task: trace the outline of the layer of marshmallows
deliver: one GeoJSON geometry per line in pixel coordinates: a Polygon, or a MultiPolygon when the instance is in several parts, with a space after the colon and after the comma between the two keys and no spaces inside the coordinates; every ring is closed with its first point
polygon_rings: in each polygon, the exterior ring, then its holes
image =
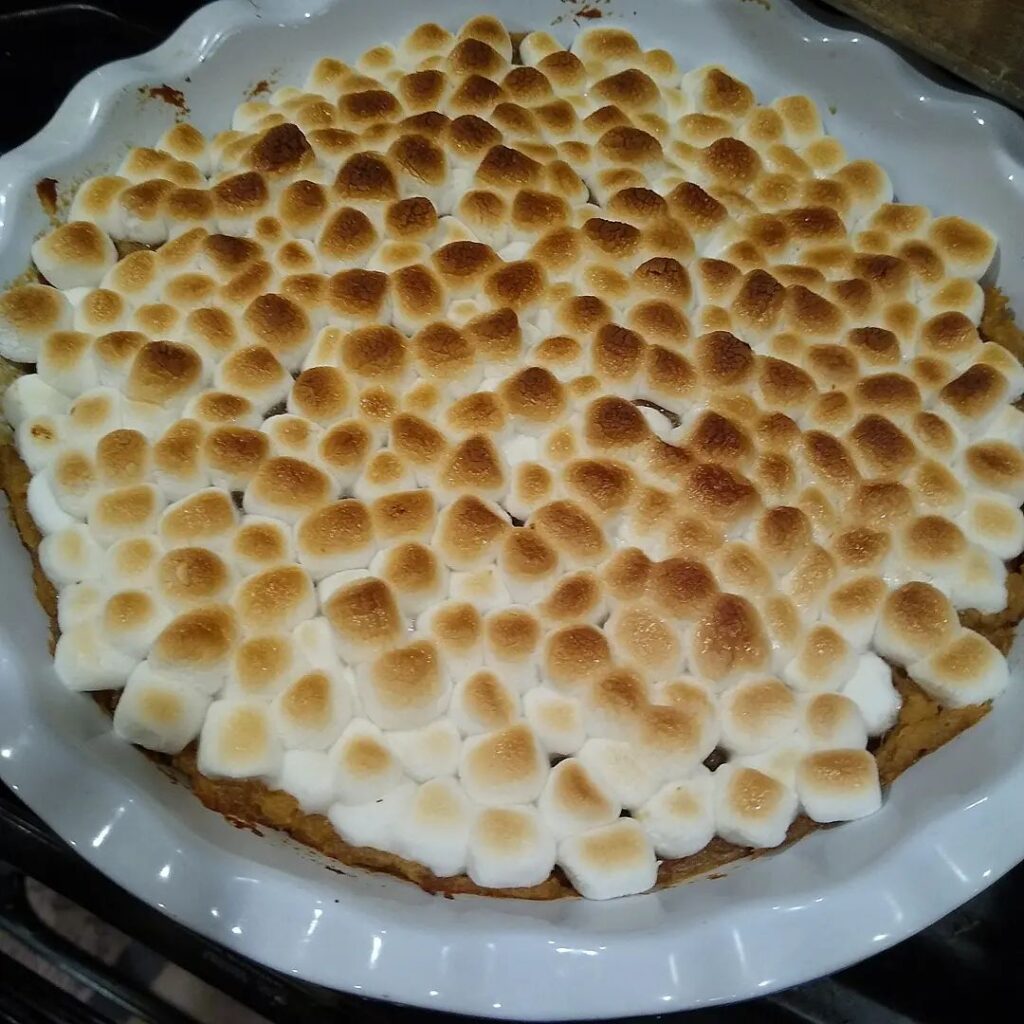
{"type": "Polygon", "coordinates": [[[73,690],[120,689],[113,729],[126,740],[173,755],[198,738],[198,767],[211,778],[260,779],[328,818],[347,843],[378,848],[487,887],[532,886],[559,864],[582,895],[603,899],[650,888],[660,860],[697,853],[716,835],[744,847],[778,846],[798,812],[822,823],[861,817],[880,807],[879,776],[866,744],[894,724],[901,705],[888,662],[900,665],[934,698],[953,707],[992,699],[1008,681],[1004,657],[958,620],[957,608],[997,612],[1007,605],[1005,561],[1024,549],[1024,415],[1012,405],[1024,387],[1024,368],[977,332],[994,237],[968,221],[897,203],[883,169],[845,155],[805,96],[759,106],[748,87],[714,65],[680,73],[672,57],[612,27],[583,30],[567,52],[545,32],[528,34],[517,51],[495,18],[475,17],[456,36],[431,24],[355,63],[319,60],[305,83],[238,106],[231,129],[208,140],[184,123],[77,190],[68,222],[34,243],[32,260],[48,284],[19,286],[0,298],[0,355],[36,366],[8,389],[3,405],[32,478],[28,493],[43,569],[59,590],[58,676],[73,690]],[[142,244],[120,258],[113,240],[142,244]]]}

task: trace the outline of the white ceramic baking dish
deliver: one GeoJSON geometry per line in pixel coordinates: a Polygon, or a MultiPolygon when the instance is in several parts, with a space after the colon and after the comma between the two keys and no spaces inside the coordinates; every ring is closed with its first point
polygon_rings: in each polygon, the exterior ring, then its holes
{"type": "MultiPolygon", "coordinates": [[[[984,723],[912,769],[893,788],[882,811],[868,819],[814,835],[786,851],[729,869],[726,877],[605,904],[571,901],[543,905],[468,898],[445,901],[390,879],[327,870],[324,861],[280,837],[236,830],[167,778],[140,753],[112,739],[103,715],[88,698],[63,691],[51,670],[45,617],[32,598],[29,559],[6,521],[0,532],[0,776],[86,858],[132,892],[198,931],[285,972],[366,995],[482,1015],[550,1019],[652,1013],[754,996],[830,971],[887,947],[966,900],[1024,856],[1024,687],[1015,684],[984,723]]],[[[764,5],[736,0],[613,0],[598,7],[609,23],[626,25],[646,44],[669,48],[684,66],[721,61],[765,97],[803,91],[814,97],[851,155],[875,158],[888,168],[900,198],[978,219],[1002,239],[997,279],[1019,306],[1024,298],[1024,132],[1017,116],[987,101],[966,97],[931,81],[877,41],[823,25],[786,0],[764,5]]],[[[149,54],[103,67],[78,84],[46,129],[0,161],[0,281],[24,271],[30,242],[48,225],[33,188],[40,177],[56,177],[63,197],[84,177],[116,163],[127,147],[155,140],[179,112],[144,89],[165,84],[183,92],[193,121],[203,130],[220,129],[254,81],[296,82],[321,54],[352,57],[379,41],[396,40],[424,19],[455,26],[485,6],[514,29],[546,28],[569,39],[579,5],[559,0],[330,1],[222,0],[195,14],[169,41],[149,54]]]]}

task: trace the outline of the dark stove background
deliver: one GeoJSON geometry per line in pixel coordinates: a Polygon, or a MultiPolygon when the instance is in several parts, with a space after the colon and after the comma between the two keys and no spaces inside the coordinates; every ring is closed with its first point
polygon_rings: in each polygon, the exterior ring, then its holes
{"type": "MultiPolygon", "coordinates": [[[[7,789],[0,784],[0,934],[0,1024],[102,1024],[131,1021],[146,1024],[185,1024],[192,1019],[154,991],[153,983],[169,961],[273,1022],[311,1024],[337,1020],[422,1022],[438,1021],[447,1015],[397,1007],[332,992],[271,971],[202,939],[124,892],[74,854],[7,789]],[[42,918],[27,894],[41,883],[122,932],[119,954],[102,958],[77,947],[42,918]],[[16,946],[30,955],[16,959],[3,950],[16,946]],[[45,978],[22,962],[44,965],[45,978]]],[[[666,1016],[686,1024],[886,1024],[971,1024],[988,1010],[1019,1018],[1024,1000],[1022,918],[1024,914],[1024,867],[1020,867],[967,905],[903,944],[830,977],[745,1004],[666,1016]]],[[[0,153],[24,141],[48,120],[70,87],[95,66],[154,47],[200,4],[191,0],[102,0],[98,3],[23,4],[7,0],[0,10],[0,93],[6,100],[0,123],[0,153]]],[[[802,5],[829,24],[853,24],[807,0],[802,5]]],[[[230,1011],[216,1008],[208,1019],[227,1024],[230,1011]]],[[[943,72],[928,72],[949,81],[943,72]]]]}

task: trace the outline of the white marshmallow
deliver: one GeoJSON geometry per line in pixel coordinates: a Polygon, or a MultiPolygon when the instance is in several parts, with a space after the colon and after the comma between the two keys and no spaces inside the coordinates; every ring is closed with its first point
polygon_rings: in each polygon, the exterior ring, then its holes
{"type": "Polygon", "coordinates": [[[105,640],[97,622],[86,622],[72,627],[63,633],[58,641],[54,657],[55,669],[59,678],[69,689],[77,691],[90,691],[122,688],[138,662],[137,658],[115,647],[105,640]]]}
{"type": "Polygon", "coordinates": [[[797,793],[805,813],[813,820],[824,823],[857,819],[874,813],[881,805],[881,791],[875,758],[865,750],[835,749],[808,754],[800,763],[796,777],[797,793]]]}
{"type": "Polygon", "coordinates": [[[119,699],[113,718],[113,730],[120,738],[148,749],[168,754],[177,754],[199,734],[210,700],[207,695],[170,675],[154,670],[145,660],[133,670],[119,699]]]}
{"type": "Polygon", "coordinates": [[[738,766],[754,768],[775,779],[789,788],[794,788],[797,765],[809,751],[808,740],[799,732],[795,732],[775,746],[759,754],[742,756],[734,759],[732,763],[738,766]]]}
{"type": "Polygon", "coordinates": [[[276,787],[292,795],[306,814],[320,814],[327,810],[334,799],[334,772],[329,756],[322,750],[293,749],[284,751],[281,767],[275,782],[276,787]]]}
{"type": "Polygon", "coordinates": [[[601,738],[591,738],[586,741],[579,752],[578,757],[604,789],[626,808],[632,811],[638,808],[650,798],[658,788],[660,780],[658,774],[638,750],[629,741],[601,738]]]}
{"type": "Polygon", "coordinates": [[[94,621],[98,617],[106,598],[106,593],[100,582],[80,582],[63,587],[58,596],[58,625],[61,631],[66,633],[76,626],[94,621]]]}
{"type": "Polygon", "coordinates": [[[205,776],[230,778],[273,777],[280,768],[282,751],[275,732],[268,705],[260,700],[229,698],[214,701],[210,706],[200,735],[197,759],[198,768],[205,776]]]}
{"type": "Polygon", "coordinates": [[[766,848],[781,845],[797,812],[797,798],[795,792],[776,779],[750,767],[739,766],[730,762],[719,767],[714,774],[714,795],[716,826],[719,835],[727,841],[745,847],[766,848]]]}
{"type": "Polygon", "coordinates": [[[856,703],[864,721],[869,736],[879,736],[895,724],[902,704],[902,699],[892,682],[892,672],[890,666],[875,653],[869,652],[859,656],[856,669],[843,688],[842,693],[856,703]]]}
{"type": "Polygon", "coordinates": [[[524,716],[548,753],[552,755],[568,755],[576,753],[586,740],[586,734],[581,703],[577,699],[559,693],[544,686],[536,686],[526,692],[523,698],[524,716]]]}
{"type": "Polygon", "coordinates": [[[608,899],[643,892],[651,888],[657,880],[657,864],[652,846],[640,824],[632,819],[624,818],[582,834],[563,840],[558,846],[558,861],[579,893],[588,899],[608,899]]]}
{"type": "Polygon", "coordinates": [[[393,847],[399,854],[425,866],[439,877],[446,877],[460,873],[465,868],[467,843],[475,812],[460,784],[454,778],[436,778],[423,783],[419,786],[396,823],[393,847]]]}
{"type": "Polygon", "coordinates": [[[48,384],[37,374],[32,373],[16,377],[3,392],[2,409],[4,419],[16,430],[26,418],[44,415],[61,416],[67,412],[70,406],[70,399],[55,388],[48,384]]]}
{"type": "Polygon", "coordinates": [[[47,535],[68,529],[78,525],[78,520],[62,508],[55,495],[47,474],[38,474],[31,479],[27,491],[27,507],[34,522],[42,534],[47,535]]]}
{"type": "Polygon", "coordinates": [[[292,633],[292,638],[303,659],[316,668],[332,671],[339,669],[351,686],[351,671],[341,666],[335,647],[329,622],[324,617],[317,617],[303,622],[296,626],[292,633]]]}
{"type": "Polygon", "coordinates": [[[115,592],[108,599],[102,612],[102,627],[106,640],[138,661],[143,658],[169,620],[170,614],[167,607],[157,602],[149,592],[132,590],[115,592]]]}
{"type": "Polygon", "coordinates": [[[40,564],[47,577],[58,586],[81,581],[98,579],[102,572],[104,553],[86,526],[79,524],[43,537],[38,550],[40,564]]]}
{"type": "Polygon", "coordinates": [[[371,847],[377,849],[387,849],[392,845],[397,822],[404,815],[416,788],[411,782],[404,782],[377,798],[361,804],[334,803],[328,810],[327,815],[332,825],[345,841],[354,846],[371,847]]]}
{"type": "Polygon", "coordinates": [[[163,552],[159,541],[154,537],[140,537],[119,541],[109,547],[105,553],[102,572],[102,578],[107,585],[115,589],[136,589],[145,590],[155,586],[157,566],[163,552]]]}
{"type": "Polygon", "coordinates": [[[467,852],[467,873],[478,886],[489,888],[514,888],[536,885],[548,878],[555,864],[556,848],[554,838],[544,825],[535,809],[528,807],[488,808],[478,813],[469,837],[467,852]]]}
{"type": "Polygon", "coordinates": [[[462,742],[458,730],[449,718],[441,718],[418,729],[388,732],[388,741],[407,775],[419,783],[433,778],[454,775],[457,769],[462,742]]]}
{"type": "Polygon", "coordinates": [[[512,602],[500,572],[495,566],[480,569],[462,572],[453,572],[450,577],[449,592],[451,600],[473,603],[483,614],[503,607],[512,602]]]}
{"type": "Polygon", "coordinates": [[[703,849],[713,839],[715,827],[712,774],[701,765],[693,777],[680,781],[668,783],[638,809],[635,816],[649,836],[659,857],[674,858],[687,857],[703,849]]]}
{"type": "Polygon", "coordinates": [[[363,804],[381,797],[400,784],[403,778],[401,765],[391,750],[383,732],[371,722],[357,717],[350,722],[328,753],[333,766],[336,799],[345,804],[363,804]]]}

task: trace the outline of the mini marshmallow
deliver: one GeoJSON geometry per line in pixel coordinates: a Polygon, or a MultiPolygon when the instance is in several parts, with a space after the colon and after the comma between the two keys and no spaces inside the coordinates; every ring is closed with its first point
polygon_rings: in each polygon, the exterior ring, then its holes
{"type": "Polygon", "coordinates": [[[777,846],[783,842],[798,807],[796,793],[776,779],[753,768],[727,763],[716,769],[713,778],[716,827],[718,834],[729,842],[742,846],[765,848],[777,846]]]}
{"type": "Polygon", "coordinates": [[[449,718],[441,718],[429,724],[413,730],[388,732],[388,740],[405,773],[416,782],[424,782],[429,779],[452,775],[457,771],[462,740],[457,728],[449,718]]]}
{"type": "Polygon", "coordinates": [[[269,633],[246,638],[233,650],[227,672],[226,696],[271,698],[282,691],[288,683],[299,676],[309,659],[300,653],[297,643],[289,635],[269,633]]]}
{"type": "Polygon", "coordinates": [[[636,821],[625,818],[562,841],[558,848],[558,862],[580,894],[589,899],[607,899],[643,892],[651,888],[657,879],[657,862],[650,842],[641,825],[636,821]]]}
{"type": "Polygon", "coordinates": [[[616,820],[621,812],[621,805],[577,758],[567,758],[552,768],[537,804],[541,817],[556,839],[561,839],[616,820]]]}
{"type": "Polygon", "coordinates": [[[581,703],[575,698],[561,694],[544,686],[535,686],[526,692],[523,698],[524,717],[549,755],[574,755],[582,746],[586,739],[586,734],[581,703]]]}
{"type": "Polygon", "coordinates": [[[483,887],[504,889],[533,886],[546,880],[554,866],[556,858],[556,843],[535,808],[527,807],[486,808],[477,815],[469,836],[466,855],[466,872],[476,885],[483,887]]]}
{"type": "Polygon", "coordinates": [[[93,621],[79,624],[66,629],[62,626],[63,633],[58,640],[54,656],[54,666],[59,679],[71,690],[88,691],[122,689],[139,659],[126,651],[116,647],[106,639],[100,623],[93,621]]]}
{"type": "Polygon", "coordinates": [[[795,730],[798,722],[798,707],[795,694],[778,679],[764,678],[743,681],[725,691],[720,700],[719,713],[722,746],[732,753],[741,755],[758,753],[775,745],[795,730]]]}
{"type": "Polygon", "coordinates": [[[117,261],[117,252],[111,239],[94,224],[87,221],[72,221],[58,227],[32,245],[32,259],[42,276],[58,289],[98,286],[104,275],[117,261]]]}
{"type": "Polygon", "coordinates": [[[328,752],[335,775],[335,794],[343,804],[360,804],[379,799],[399,785],[403,778],[401,766],[391,750],[385,736],[377,726],[363,718],[354,718],[328,752]]]}
{"type": "Polygon", "coordinates": [[[46,415],[61,416],[67,412],[71,403],[68,397],[46,382],[37,374],[25,374],[14,378],[3,392],[2,405],[3,417],[15,430],[30,416],[46,415]]]}
{"type": "Polygon", "coordinates": [[[448,715],[463,735],[469,736],[501,729],[509,725],[519,717],[519,701],[517,692],[492,671],[482,669],[459,681],[453,690],[448,715]]]}
{"type": "Polygon", "coordinates": [[[625,808],[632,811],[638,808],[652,796],[662,780],[640,750],[628,741],[603,738],[589,738],[577,754],[580,761],[592,774],[602,788],[625,808]]]}
{"type": "Polygon", "coordinates": [[[797,655],[782,670],[782,678],[795,689],[804,691],[837,690],[849,679],[856,665],[856,653],[843,637],[832,627],[822,624],[817,624],[807,631],[797,655]]]}
{"type": "Polygon", "coordinates": [[[153,670],[148,662],[142,662],[132,672],[120,696],[113,718],[114,732],[122,739],[145,748],[167,754],[178,754],[199,734],[210,700],[207,695],[170,675],[153,670]]]}
{"type": "Polygon", "coordinates": [[[468,571],[450,573],[449,594],[452,600],[472,603],[482,611],[490,612],[501,608],[509,603],[510,597],[501,573],[493,566],[468,571]]]}
{"type": "Polygon", "coordinates": [[[200,772],[211,777],[243,778],[272,776],[279,767],[282,754],[268,706],[260,701],[240,699],[221,699],[213,702],[210,706],[200,734],[197,762],[200,772]]]}
{"type": "Polygon", "coordinates": [[[903,701],[892,681],[892,670],[884,660],[872,651],[859,656],[855,670],[843,688],[842,694],[857,704],[869,736],[880,736],[895,724],[903,701]]]}
{"type": "Polygon", "coordinates": [[[76,519],[62,508],[46,475],[40,474],[33,477],[28,486],[26,503],[33,521],[44,536],[66,530],[78,525],[76,519]]]}
{"type": "Polygon", "coordinates": [[[437,778],[420,784],[396,823],[393,847],[399,854],[426,866],[437,876],[444,877],[460,873],[465,868],[467,844],[475,813],[461,785],[454,778],[437,778]]]}
{"type": "Polygon", "coordinates": [[[796,777],[797,793],[804,811],[812,820],[824,823],[857,819],[873,813],[881,806],[881,792],[876,759],[865,750],[833,749],[810,753],[800,762],[796,777]]]}
{"type": "Polygon", "coordinates": [[[504,806],[532,801],[540,795],[548,772],[548,761],[530,727],[520,721],[499,731],[467,738],[463,745],[459,767],[459,776],[468,795],[474,800],[486,806],[504,806]]]}
{"type": "Polygon", "coordinates": [[[972,546],[968,551],[961,568],[959,578],[955,580],[950,590],[950,599],[956,609],[973,608],[984,614],[998,613],[1006,608],[1008,600],[1007,580],[1008,576],[1006,565],[995,555],[977,546],[972,546]]]}
{"type": "Polygon", "coordinates": [[[292,749],[284,751],[280,769],[275,781],[276,787],[294,796],[302,811],[307,814],[323,814],[334,800],[334,774],[329,757],[323,750],[292,749]]]}
{"type": "Polygon", "coordinates": [[[714,796],[713,775],[702,765],[693,777],[677,782],[668,783],[638,809],[635,816],[649,837],[658,856],[665,858],[687,857],[702,850],[715,835],[714,796]]]}
{"type": "Polygon", "coordinates": [[[419,637],[402,646],[396,646],[380,654],[373,660],[359,666],[357,672],[358,691],[368,718],[382,728],[408,730],[427,725],[441,714],[447,706],[451,695],[451,683],[436,645],[428,639],[419,637]]]}
{"type": "Polygon", "coordinates": [[[48,579],[59,586],[84,580],[93,580],[101,576],[103,564],[103,552],[86,526],[78,524],[45,536],[39,544],[38,553],[41,566],[48,579]]]}
{"type": "Polygon", "coordinates": [[[170,618],[168,610],[154,599],[147,591],[127,590],[115,593],[108,598],[101,613],[102,628],[106,639],[113,645],[136,659],[143,658],[170,618]]]}
{"type": "Polygon", "coordinates": [[[333,744],[352,717],[354,701],[351,689],[338,671],[315,669],[298,677],[274,699],[271,709],[278,735],[285,748],[324,750],[333,744]]]}
{"type": "Polygon", "coordinates": [[[801,731],[811,750],[846,748],[856,749],[865,747],[867,742],[867,730],[865,721],[855,701],[846,695],[835,693],[825,693],[808,697],[803,705],[800,724],[801,731]]]}
{"type": "Polygon", "coordinates": [[[987,639],[971,630],[961,628],[935,652],[908,666],[909,675],[928,693],[948,707],[962,707],[991,700],[1004,690],[1008,681],[1008,669],[1005,658],[987,639]]]}
{"type": "Polygon", "coordinates": [[[360,804],[341,802],[332,804],[328,810],[327,815],[332,825],[342,838],[351,845],[385,849],[392,846],[397,823],[405,813],[416,788],[411,782],[400,783],[386,791],[379,797],[360,804]]]}

